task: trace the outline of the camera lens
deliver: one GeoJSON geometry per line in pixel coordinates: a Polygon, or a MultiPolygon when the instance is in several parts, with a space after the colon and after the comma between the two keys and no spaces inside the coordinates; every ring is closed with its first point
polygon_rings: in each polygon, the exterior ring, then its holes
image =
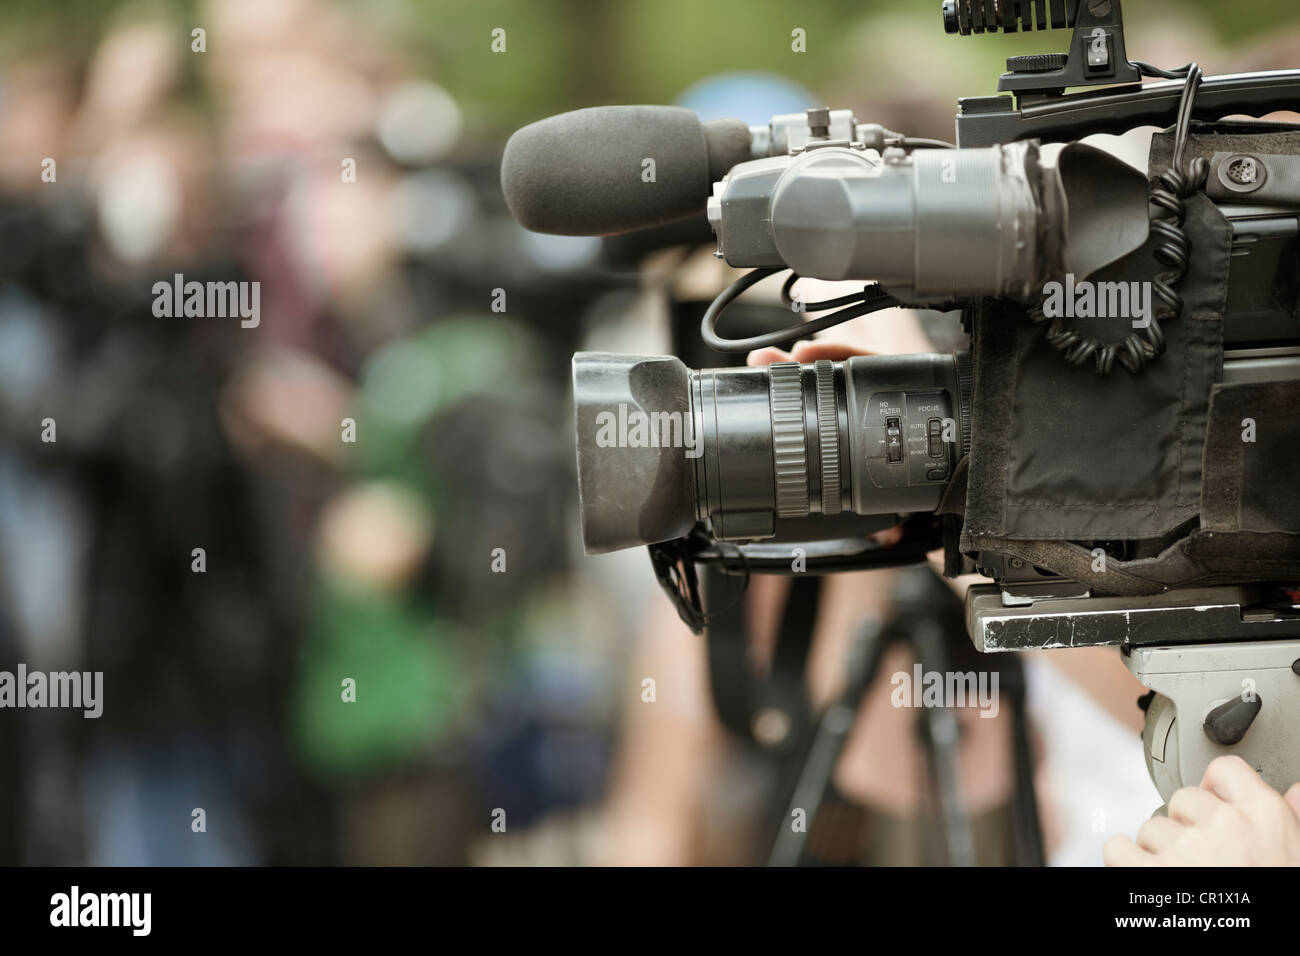
{"type": "Polygon", "coordinates": [[[878,515],[933,510],[959,458],[969,445],[969,376],[965,355],[860,356],[842,362],[780,363],[764,367],[690,370],[674,357],[578,353],[573,362],[580,499],[584,544],[591,554],[683,537],[699,521],[709,522],[714,537],[730,541],[771,538],[792,523],[819,516],[818,527],[824,535],[852,528],[854,515],[878,515]]]}

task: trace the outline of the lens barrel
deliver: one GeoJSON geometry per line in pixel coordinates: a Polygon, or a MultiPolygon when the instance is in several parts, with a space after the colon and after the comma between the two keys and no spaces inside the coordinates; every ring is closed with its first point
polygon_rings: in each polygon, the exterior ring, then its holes
{"type": "Polygon", "coordinates": [[[696,522],[708,522],[716,539],[762,540],[815,515],[823,534],[854,527],[853,516],[933,511],[959,458],[969,447],[969,370],[965,353],[854,357],[844,362],[780,363],[764,367],[690,370],[674,357],[578,353],[573,361],[580,502],[585,547],[592,554],[685,536],[696,522]]]}

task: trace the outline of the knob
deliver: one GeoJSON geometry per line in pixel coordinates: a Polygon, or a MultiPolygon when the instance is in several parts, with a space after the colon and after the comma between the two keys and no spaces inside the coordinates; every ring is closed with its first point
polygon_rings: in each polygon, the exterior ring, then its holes
{"type": "Polygon", "coordinates": [[[804,400],[800,364],[789,362],[769,365],[769,396],[774,458],[777,514],[781,518],[806,517],[810,512],[808,456],[806,445],[804,400]]]}
{"type": "Polygon", "coordinates": [[[1224,746],[1231,746],[1239,743],[1262,708],[1262,699],[1257,695],[1248,700],[1238,697],[1227,701],[1211,710],[1205,718],[1204,729],[1211,739],[1224,746]]]}
{"type": "Polygon", "coordinates": [[[942,13],[945,31],[948,35],[958,33],[960,29],[960,25],[957,7],[957,0],[944,0],[942,7],[942,13]]]}
{"type": "Polygon", "coordinates": [[[1008,57],[1007,62],[1007,71],[1014,73],[1044,73],[1064,69],[1068,62],[1068,57],[1064,54],[1036,54],[1008,57]]]}
{"type": "Polygon", "coordinates": [[[806,112],[811,137],[815,139],[824,139],[829,138],[831,118],[829,108],[822,107],[820,108],[810,108],[806,112]]]}

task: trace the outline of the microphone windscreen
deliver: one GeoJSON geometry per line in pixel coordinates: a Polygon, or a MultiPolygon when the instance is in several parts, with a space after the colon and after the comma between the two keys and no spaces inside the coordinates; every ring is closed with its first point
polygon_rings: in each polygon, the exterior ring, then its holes
{"type": "Polygon", "coordinates": [[[532,231],[565,235],[609,235],[659,225],[703,209],[714,177],[736,163],[750,158],[748,127],[736,119],[702,124],[694,111],[664,106],[611,106],[583,109],[547,118],[518,130],[507,143],[502,162],[502,189],[513,216],[532,231]]]}

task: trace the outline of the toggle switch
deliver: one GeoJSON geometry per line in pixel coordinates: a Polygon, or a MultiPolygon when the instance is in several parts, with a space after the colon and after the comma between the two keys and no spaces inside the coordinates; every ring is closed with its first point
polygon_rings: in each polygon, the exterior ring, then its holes
{"type": "Polygon", "coordinates": [[[901,432],[901,419],[896,417],[891,417],[886,419],[886,438],[887,460],[891,462],[901,462],[903,458],[903,452],[901,432]]]}

